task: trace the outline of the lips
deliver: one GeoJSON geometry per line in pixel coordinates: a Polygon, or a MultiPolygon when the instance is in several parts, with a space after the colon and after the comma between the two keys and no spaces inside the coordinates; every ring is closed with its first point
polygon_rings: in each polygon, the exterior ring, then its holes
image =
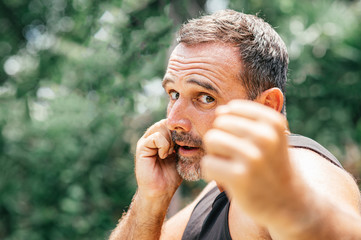
{"type": "Polygon", "coordinates": [[[171,132],[172,140],[175,144],[174,149],[178,156],[188,157],[192,158],[200,155],[203,151],[202,146],[202,142],[201,138],[197,135],[192,135],[191,133],[185,132],[179,132],[173,131],[171,132]]]}
{"type": "Polygon", "coordinates": [[[181,146],[179,147],[186,149],[184,150],[189,150],[196,149],[199,147],[193,147],[185,146],[181,146]]]}
{"type": "Polygon", "coordinates": [[[200,148],[198,147],[200,146],[194,146],[188,145],[185,143],[180,142],[176,141],[175,143],[175,147],[178,148],[183,148],[187,150],[196,149],[200,148]]]}
{"type": "Polygon", "coordinates": [[[175,147],[175,151],[179,154],[186,157],[190,157],[196,155],[194,154],[198,154],[198,152],[200,149],[200,147],[194,146],[190,146],[183,143],[176,142],[175,147]]]}

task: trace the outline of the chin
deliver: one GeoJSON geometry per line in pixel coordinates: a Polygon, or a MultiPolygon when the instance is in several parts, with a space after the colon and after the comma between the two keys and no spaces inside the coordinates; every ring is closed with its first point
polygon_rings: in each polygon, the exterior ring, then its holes
{"type": "Polygon", "coordinates": [[[176,167],[179,174],[184,180],[191,181],[197,181],[201,179],[200,160],[199,158],[195,159],[190,158],[181,156],[178,155],[177,163],[176,167]]]}

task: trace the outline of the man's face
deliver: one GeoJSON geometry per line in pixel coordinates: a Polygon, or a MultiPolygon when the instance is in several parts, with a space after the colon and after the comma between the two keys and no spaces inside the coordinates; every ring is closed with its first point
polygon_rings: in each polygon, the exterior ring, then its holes
{"type": "Polygon", "coordinates": [[[202,139],[204,135],[212,126],[215,116],[215,110],[218,106],[223,105],[233,99],[246,99],[247,95],[238,76],[242,67],[237,48],[227,44],[215,43],[203,43],[192,46],[188,46],[184,44],[180,44],[175,48],[170,57],[167,70],[163,80],[163,86],[169,97],[169,102],[167,112],[168,119],[167,123],[173,139],[177,156],[177,170],[182,177],[187,180],[196,180],[200,179],[200,160],[206,154],[202,145],[202,139]]]}

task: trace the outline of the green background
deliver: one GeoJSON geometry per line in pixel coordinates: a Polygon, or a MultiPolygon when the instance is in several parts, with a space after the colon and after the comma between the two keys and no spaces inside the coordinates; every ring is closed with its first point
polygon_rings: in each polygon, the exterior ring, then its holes
{"type": "MultiPolygon", "coordinates": [[[[274,26],[286,42],[290,55],[289,83],[287,89],[287,111],[291,130],[315,139],[324,145],[341,160],[346,168],[358,179],[361,173],[360,145],[361,141],[361,1],[311,1],[275,0],[271,1],[249,0],[212,1],[120,0],[98,1],[78,0],[0,0],[0,239],[9,240],[28,239],[105,239],[129,204],[136,187],[133,170],[133,155],[135,143],[144,130],[157,120],[165,117],[166,99],[160,87],[160,83],[170,50],[175,43],[174,33],[185,20],[224,7],[259,15],[274,26]]],[[[182,189],[183,204],[194,194],[202,183],[185,183],[182,189]]]]}

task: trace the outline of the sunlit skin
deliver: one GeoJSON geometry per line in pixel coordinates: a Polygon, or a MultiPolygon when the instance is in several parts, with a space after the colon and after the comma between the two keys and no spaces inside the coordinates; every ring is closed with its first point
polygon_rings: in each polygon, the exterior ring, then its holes
{"type": "MultiPolygon", "coordinates": [[[[130,209],[112,233],[109,239],[181,239],[194,208],[200,199],[216,184],[212,181],[194,201],[167,221],[164,221],[171,200],[183,179],[195,180],[201,177],[216,182],[220,190],[225,190],[230,199],[229,218],[229,231],[232,239],[277,239],[281,240],[298,239],[340,239],[355,229],[360,220],[359,215],[359,190],[349,175],[312,151],[288,147],[286,134],[287,130],[287,121],[280,113],[284,99],[281,91],[277,88],[266,89],[253,101],[244,101],[247,95],[238,76],[243,69],[236,47],[219,43],[207,43],[194,46],[178,45],[172,53],[166,73],[163,80],[163,86],[170,98],[166,118],[152,125],[138,141],[135,159],[135,171],[138,188],[130,209]],[[174,155],[174,149],[178,156],[178,164],[174,155]],[[346,228],[335,228],[341,225],[346,228]]],[[[361,236],[361,232],[356,232],[354,236],[361,236]]],[[[361,239],[356,237],[348,239],[361,239]]]]}
{"type": "MultiPolygon", "coordinates": [[[[244,89],[240,83],[239,74],[241,70],[241,63],[237,48],[227,44],[215,43],[206,43],[193,46],[179,44],[174,50],[170,58],[167,70],[163,80],[163,86],[169,97],[169,102],[167,112],[167,125],[169,130],[181,134],[185,134],[193,139],[201,140],[206,132],[210,129],[215,118],[215,111],[218,106],[223,105],[234,99],[244,99],[248,97],[244,89]]],[[[180,140],[175,143],[180,146],[177,150],[178,156],[182,159],[188,160],[188,163],[179,162],[180,171],[193,176],[185,179],[191,180],[195,180],[199,179],[199,162],[204,153],[203,148],[192,141],[184,141],[180,140]],[[198,176],[195,177],[193,171],[198,171],[198,176]],[[190,149],[182,146],[196,147],[190,149]],[[195,169],[191,169],[190,162],[195,169]]]]}

